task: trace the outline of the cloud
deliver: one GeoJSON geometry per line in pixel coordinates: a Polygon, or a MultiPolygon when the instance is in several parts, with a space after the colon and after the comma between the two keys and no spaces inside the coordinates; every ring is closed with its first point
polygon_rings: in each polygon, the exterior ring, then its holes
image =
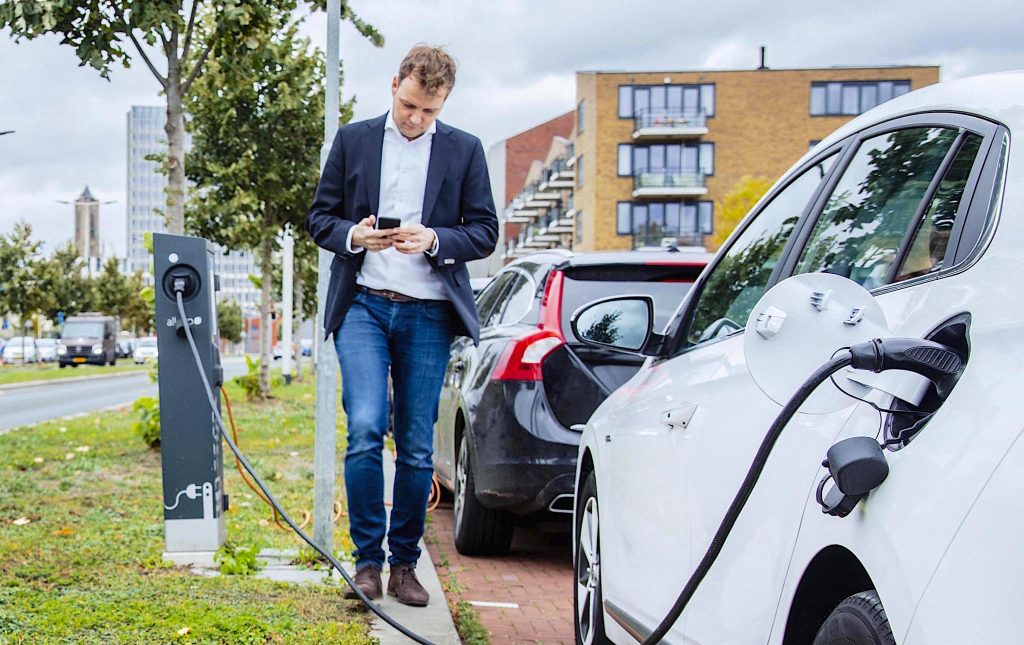
{"type": "MultiPolygon", "coordinates": [[[[383,31],[388,45],[375,49],[348,24],[341,26],[341,54],[345,70],[344,97],[357,96],[356,119],[369,118],[385,112],[390,104],[390,81],[404,53],[417,42],[445,45],[460,63],[456,88],[441,118],[482,138],[485,147],[575,107],[574,73],[578,70],[754,69],[759,62],[759,46],[766,45],[769,66],[779,68],[848,65],[941,64],[943,80],[1023,66],[1018,45],[1024,6],[1013,0],[990,0],[983,3],[919,0],[896,2],[824,3],[805,0],[783,3],[740,1],[716,3],[590,0],[483,2],[449,0],[427,3],[420,0],[352,1],[357,13],[383,31]]],[[[51,246],[72,237],[72,207],[54,201],[75,199],[87,183],[96,196],[120,202],[101,208],[102,241],[119,253],[125,252],[126,114],[132,105],[163,105],[156,82],[139,60],[133,70],[116,69],[107,83],[92,69],[79,67],[72,50],[51,37],[15,44],[5,30],[0,32],[0,129],[16,129],[16,134],[0,137],[0,235],[9,232],[17,219],[26,219],[51,246]]],[[[319,13],[308,20],[304,30],[318,46],[325,48],[325,17],[319,13]]]]}

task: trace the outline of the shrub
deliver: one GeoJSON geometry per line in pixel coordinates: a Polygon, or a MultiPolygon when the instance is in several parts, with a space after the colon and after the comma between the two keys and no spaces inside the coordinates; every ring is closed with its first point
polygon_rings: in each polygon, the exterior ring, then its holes
{"type": "Polygon", "coordinates": [[[137,399],[133,404],[132,410],[139,415],[132,425],[133,432],[137,433],[151,449],[160,449],[160,415],[158,398],[145,396],[137,399]]]}

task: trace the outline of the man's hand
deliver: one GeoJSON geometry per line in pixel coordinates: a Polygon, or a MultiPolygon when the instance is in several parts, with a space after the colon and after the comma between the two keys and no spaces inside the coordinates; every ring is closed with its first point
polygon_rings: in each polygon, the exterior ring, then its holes
{"type": "Polygon", "coordinates": [[[365,248],[366,250],[375,252],[390,248],[393,244],[393,238],[394,234],[397,229],[381,230],[375,230],[373,227],[377,218],[373,214],[359,222],[354,228],[352,236],[352,246],[365,248]]]}
{"type": "Polygon", "coordinates": [[[424,253],[428,251],[433,247],[436,237],[435,233],[432,229],[424,227],[422,224],[412,224],[412,225],[400,227],[396,229],[392,239],[394,248],[400,252],[406,254],[424,253]]]}

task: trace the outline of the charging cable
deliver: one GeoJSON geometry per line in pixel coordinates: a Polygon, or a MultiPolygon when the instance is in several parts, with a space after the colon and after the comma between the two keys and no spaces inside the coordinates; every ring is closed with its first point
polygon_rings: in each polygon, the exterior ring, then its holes
{"type": "Polygon", "coordinates": [[[179,315],[183,323],[184,332],[189,344],[211,408],[222,438],[229,446],[236,457],[279,514],[301,539],[327,559],[364,604],[380,618],[407,637],[418,643],[425,645],[433,645],[430,641],[418,635],[399,623],[376,604],[357,587],[352,579],[344,570],[340,562],[330,553],[322,548],[297,525],[276,500],[248,462],[228,433],[217,405],[196,344],[191,331],[191,325],[185,312],[183,301],[186,279],[177,277],[172,284],[176,298],[179,315]]]}
{"type": "Polygon", "coordinates": [[[840,370],[848,366],[878,373],[892,369],[905,370],[919,374],[931,380],[940,396],[944,398],[952,388],[964,366],[963,358],[953,350],[936,342],[920,339],[895,338],[891,339],[876,339],[842,350],[821,366],[799,387],[783,408],[766,433],[745,478],[728,509],[703,557],[692,574],[667,615],[644,641],[642,645],[653,645],[663,639],[679,617],[716,560],[762,473],[772,449],[783,430],[801,406],[819,385],[840,370]]]}

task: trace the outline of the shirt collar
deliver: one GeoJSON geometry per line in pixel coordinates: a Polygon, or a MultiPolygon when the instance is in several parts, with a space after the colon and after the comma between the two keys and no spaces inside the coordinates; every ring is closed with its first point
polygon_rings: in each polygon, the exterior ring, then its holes
{"type": "Polygon", "coordinates": [[[435,118],[423,135],[412,141],[408,140],[401,132],[398,128],[393,117],[393,113],[389,110],[385,126],[385,131],[390,131],[404,142],[410,143],[424,139],[429,140],[435,134],[437,122],[435,118]]]}

